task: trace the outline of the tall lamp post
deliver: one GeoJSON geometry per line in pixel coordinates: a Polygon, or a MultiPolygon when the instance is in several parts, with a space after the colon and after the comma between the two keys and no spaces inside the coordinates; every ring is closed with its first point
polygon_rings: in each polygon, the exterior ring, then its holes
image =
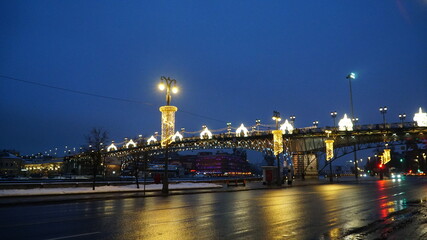
{"type": "Polygon", "coordinates": [[[260,119],[256,119],[255,121],[256,125],[256,130],[258,134],[259,132],[259,127],[261,123],[261,120],[260,119]]]}
{"type": "Polygon", "coordinates": [[[164,146],[165,152],[165,156],[164,175],[163,182],[162,193],[167,195],[169,193],[168,184],[168,148],[170,140],[174,133],[175,121],[175,112],[179,109],[174,106],[170,106],[171,97],[171,93],[178,93],[178,88],[175,79],[170,79],[172,78],[162,76],[160,79],[160,82],[158,86],[161,91],[166,90],[166,106],[162,106],[159,110],[161,111],[162,115],[162,129],[161,144],[163,148],[164,146]]]}
{"type": "Polygon", "coordinates": [[[355,129],[357,124],[359,120],[359,118],[355,117],[357,118],[353,118],[352,120],[354,128],[355,129]]]}
{"type": "Polygon", "coordinates": [[[403,114],[399,114],[399,118],[401,122],[401,126],[403,129],[404,125],[404,120],[406,119],[406,115],[404,112],[403,114]]]}
{"type": "Polygon", "coordinates": [[[353,104],[352,87],[351,80],[354,80],[356,78],[356,74],[355,73],[351,73],[346,77],[349,81],[350,97],[350,105],[351,109],[352,119],[354,118],[354,111],[353,104]]]}
{"type": "Polygon", "coordinates": [[[231,128],[231,122],[227,122],[227,132],[230,137],[231,135],[232,126],[231,128]]]}
{"type": "Polygon", "coordinates": [[[277,185],[280,186],[282,185],[282,182],[280,177],[281,173],[280,168],[280,162],[279,155],[282,149],[280,151],[280,148],[283,148],[283,142],[282,144],[283,135],[281,134],[281,130],[280,130],[279,129],[279,122],[281,121],[280,114],[279,112],[275,111],[273,111],[273,115],[272,119],[275,121],[276,125],[276,129],[277,130],[273,131],[274,147],[275,148],[274,150],[277,160],[277,169],[278,167],[277,174],[277,185]],[[280,132],[280,134],[276,134],[279,132],[280,131],[280,132]]]}
{"type": "Polygon", "coordinates": [[[331,112],[330,114],[333,119],[333,127],[335,128],[336,127],[336,123],[337,111],[333,111],[335,112],[331,112]]]}
{"type": "MultiPolygon", "coordinates": [[[[345,78],[349,80],[350,102],[351,112],[351,118],[355,125],[354,109],[353,104],[352,87],[352,83],[351,85],[352,80],[356,79],[356,75],[355,73],[351,73],[346,76],[347,77],[345,78]]],[[[355,139],[354,146],[354,160],[358,159],[357,158],[357,152],[356,154],[357,149],[356,145],[356,141],[355,139]]],[[[355,166],[355,177],[357,181],[358,179],[358,166],[356,161],[355,166]]]]}
{"type": "Polygon", "coordinates": [[[319,121],[313,121],[313,125],[316,129],[318,127],[319,121]]]}
{"type": "Polygon", "coordinates": [[[294,128],[295,126],[294,125],[296,117],[294,116],[296,115],[291,115],[290,118],[291,123],[294,128]]]}
{"type": "Polygon", "coordinates": [[[386,128],[386,121],[385,114],[386,114],[388,109],[387,108],[385,105],[384,107],[380,107],[379,110],[383,117],[383,121],[384,129],[386,128]]]}

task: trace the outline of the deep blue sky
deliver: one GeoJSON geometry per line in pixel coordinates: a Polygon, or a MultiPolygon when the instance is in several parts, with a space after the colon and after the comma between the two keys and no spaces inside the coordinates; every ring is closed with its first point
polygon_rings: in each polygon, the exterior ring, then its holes
{"type": "Polygon", "coordinates": [[[189,131],[199,130],[204,123],[211,129],[224,128],[226,123],[252,125],[257,118],[270,125],[273,110],[281,111],[282,117],[297,116],[296,127],[310,126],[313,120],[319,120],[320,126],[331,125],[330,111],[349,112],[349,86],[345,76],[353,70],[359,76],[353,83],[354,107],[361,124],[381,122],[381,116],[377,107],[388,105],[387,119],[398,122],[397,114],[405,112],[410,120],[419,107],[427,108],[427,0],[401,1],[344,0],[338,1],[77,1],[0,1],[0,74],[53,86],[143,102],[148,104],[129,103],[75,94],[0,78],[0,105],[1,109],[0,148],[15,149],[26,155],[68,145],[76,148],[85,142],[84,137],[92,127],[101,127],[109,131],[112,140],[119,142],[125,137],[131,137],[141,134],[147,136],[160,129],[160,113],[157,108],[165,103],[164,94],[157,91],[156,86],[161,75],[169,76],[176,79],[181,89],[180,94],[172,97],[172,104],[185,111],[204,116],[199,117],[183,112],[177,112],[177,128],[185,127],[189,131]]]}

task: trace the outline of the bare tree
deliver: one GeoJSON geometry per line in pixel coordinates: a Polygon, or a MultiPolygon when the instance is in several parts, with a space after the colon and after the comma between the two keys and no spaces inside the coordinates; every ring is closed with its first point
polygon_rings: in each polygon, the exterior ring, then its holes
{"type": "MultiPolygon", "coordinates": [[[[147,155],[145,151],[138,151],[138,150],[131,154],[131,155],[134,165],[134,174],[136,182],[136,185],[138,189],[140,188],[139,185],[139,178],[140,164],[140,160],[142,159],[146,160],[144,162],[144,175],[146,170],[146,165],[147,155]]],[[[145,142],[143,140],[142,135],[139,135],[138,142],[138,147],[143,147],[145,142]]],[[[144,182],[144,193],[145,191],[145,180],[144,182]]]]}
{"type": "MultiPolygon", "coordinates": [[[[93,174],[93,190],[95,190],[96,178],[96,176],[98,172],[98,168],[104,161],[105,157],[103,157],[104,145],[108,138],[108,133],[104,130],[101,128],[93,128],[90,132],[86,137],[86,139],[88,146],[86,150],[92,160],[93,174]]],[[[104,175],[105,169],[105,164],[103,164],[102,174],[103,173],[104,175]]]]}

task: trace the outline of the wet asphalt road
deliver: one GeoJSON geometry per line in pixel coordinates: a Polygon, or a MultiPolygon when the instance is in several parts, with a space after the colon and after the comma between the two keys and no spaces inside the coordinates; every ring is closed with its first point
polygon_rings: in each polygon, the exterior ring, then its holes
{"type": "Polygon", "coordinates": [[[366,226],[379,219],[383,219],[396,212],[403,210],[412,202],[417,202],[427,197],[427,178],[409,178],[400,182],[394,182],[390,180],[356,183],[341,183],[277,189],[179,195],[164,197],[154,197],[88,201],[72,203],[44,204],[0,207],[0,235],[2,240],[9,239],[340,239],[345,231],[366,226]]]}

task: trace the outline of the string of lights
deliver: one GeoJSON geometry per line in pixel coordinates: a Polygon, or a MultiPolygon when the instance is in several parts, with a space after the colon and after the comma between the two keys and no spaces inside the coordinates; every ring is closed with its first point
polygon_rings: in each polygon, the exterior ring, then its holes
{"type": "MultiPolygon", "coordinates": [[[[220,134],[222,133],[227,134],[238,135],[239,133],[238,128],[229,126],[231,127],[225,127],[225,128],[209,130],[209,132],[214,133],[220,134]]],[[[260,124],[256,125],[249,126],[249,129],[252,129],[252,132],[256,132],[258,133],[265,132],[269,131],[271,127],[274,127],[274,125],[260,124]],[[257,130],[256,127],[263,127],[257,130]]],[[[58,153],[62,153],[62,150],[58,150],[58,148],[52,148],[56,150],[52,154],[52,150],[44,151],[46,153],[44,154],[41,152],[31,155],[32,158],[47,156],[58,156],[58,153]]],[[[183,134],[188,135],[200,134],[205,131],[206,125],[201,130],[195,131],[183,131],[183,134]]],[[[64,154],[77,153],[75,146],[70,148],[68,146],[64,146],[64,154]]],[[[126,140],[118,142],[112,141],[114,144],[119,146],[127,144],[130,141],[132,141],[132,138],[126,138],[126,140]]],[[[145,141],[148,139],[155,140],[157,141],[158,134],[157,132],[150,137],[145,138],[139,137],[145,141]]],[[[79,147],[81,153],[83,151],[82,147],[79,147]]],[[[247,130],[242,130],[249,132],[248,128],[243,128],[247,130]]],[[[197,136],[191,136],[194,137],[199,137],[197,136]]]]}

